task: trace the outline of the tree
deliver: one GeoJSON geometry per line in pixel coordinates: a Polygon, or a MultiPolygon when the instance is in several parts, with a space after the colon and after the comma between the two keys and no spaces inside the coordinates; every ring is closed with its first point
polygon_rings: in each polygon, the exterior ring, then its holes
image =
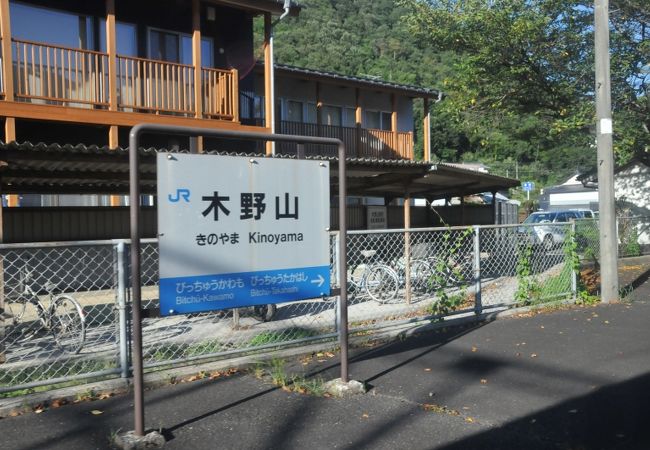
{"type": "MultiPolygon", "coordinates": [[[[593,12],[591,3],[581,0],[401,0],[400,4],[410,10],[405,19],[412,32],[436,51],[453,52],[456,57],[453,71],[445,79],[442,86],[449,98],[439,106],[446,117],[452,118],[458,129],[467,136],[472,154],[482,159],[496,160],[511,157],[523,162],[544,161],[565,175],[577,166],[595,165],[594,135],[593,12]],[[561,156],[570,151],[570,159],[561,156]]],[[[635,154],[647,151],[650,140],[648,124],[650,110],[647,96],[649,49],[647,0],[620,0],[615,2],[612,14],[612,75],[614,116],[617,132],[616,158],[622,163],[635,154]]]]}

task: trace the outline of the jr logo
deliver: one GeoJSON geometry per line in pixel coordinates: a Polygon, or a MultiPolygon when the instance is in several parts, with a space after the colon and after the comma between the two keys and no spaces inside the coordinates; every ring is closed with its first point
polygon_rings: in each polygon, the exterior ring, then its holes
{"type": "Polygon", "coordinates": [[[188,203],[190,202],[190,190],[188,189],[177,189],[177,190],[174,197],[173,194],[169,194],[168,197],[169,202],[175,203],[180,201],[181,199],[188,203]]]}

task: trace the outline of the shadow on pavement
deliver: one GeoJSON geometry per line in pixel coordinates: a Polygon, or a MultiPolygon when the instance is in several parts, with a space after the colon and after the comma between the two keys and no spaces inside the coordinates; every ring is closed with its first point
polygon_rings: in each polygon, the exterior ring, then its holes
{"type": "Polygon", "coordinates": [[[650,422],[650,374],[645,374],[628,381],[601,388],[591,394],[569,400],[549,408],[484,432],[469,436],[453,444],[442,447],[446,450],[487,449],[511,449],[515,448],[536,449],[650,449],[650,435],[647,430],[650,422]]]}

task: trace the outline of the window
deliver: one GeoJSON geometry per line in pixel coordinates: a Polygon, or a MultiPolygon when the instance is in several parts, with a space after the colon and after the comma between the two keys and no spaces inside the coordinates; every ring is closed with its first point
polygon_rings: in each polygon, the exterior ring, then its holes
{"type": "Polygon", "coordinates": [[[381,112],[381,129],[384,130],[389,130],[389,132],[392,128],[391,124],[392,122],[392,114],[388,112],[381,112]]]}
{"type": "Polygon", "coordinates": [[[355,127],[356,125],[356,112],[355,108],[345,107],[343,113],[344,111],[343,118],[343,126],[348,127],[355,127]]]}
{"type": "MultiPolygon", "coordinates": [[[[180,63],[189,65],[192,64],[192,39],[191,35],[164,30],[150,28],[149,33],[148,52],[151,59],[180,63]]],[[[201,65],[204,67],[213,67],[213,42],[211,38],[202,38],[201,43],[201,65]]]]}
{"type": "Polygon", "coordinates": [[[317,108],[316,103],[306,103],[305,108],[305,123],[316,124],[317,122],[317,108]]]}
{"type": "Polygon", "coordinates": [[[51,44],[74,48],[93,49],[95,45],[93,27],[93,17],[85,16],[53,9],[37,7],[21,3],[11,2],[10,9],[12,34],[14,38],[51,44]]]}
{"type": "Polygon", "coordinates": [[[365,116],[366,122],[365,124],[366,128],[375,129],[381,129],[381,116],[379,112],[377,111],[366,111],[365,116]]]}
{"type": "Polygon", "coordinates": [[[368,110],[365,114],[366,123],[365,124],[366,128],[375,129],[386,130],[390,131],[392,129],[391,125],[392,121],[392,115],[390,112],[378,111],[374,111],[368,110]]]}
{"type": "Polygon", "coordinates": [[[266,118],[265,117],[265,97],[257,95],[254,96],[253,118],[262,119],[266,118]]]}
{"type": "Polygon", "coordinates": [[[321,111],[322,113],[322,122],[324,125],[341,126],[342,122],[342,107],[332,106],[327,105],[322,107],[321,111]]]}
{"type": "MultiPolygon", "coordinates": [[[[116,48],[117,54],[125,56],[137,56],[138,52],[137,47],[137,29],[135,24],[121,22],[117,21],[115,26],[116,36],[116,48]]],[[[105,19],[101,19],[99,25],[99,38],[100,40],[99,51],[105,52],[107,51],[106,40],[106,32],[105,19]]]]}
{"type": "Polygon", "coordinates": [[[287,100],[286,105],[286,120],[294,122],[298,122],[303,123],[303,103],[298,101],[287,100]]]}

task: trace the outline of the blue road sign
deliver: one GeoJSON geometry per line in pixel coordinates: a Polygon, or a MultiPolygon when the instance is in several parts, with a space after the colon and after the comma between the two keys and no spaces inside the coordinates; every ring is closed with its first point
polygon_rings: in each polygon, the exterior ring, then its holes
{"type": "Polygon", "coordinates": [[[535,187],[535,186],[534,182],[528,181],[522,183],[522,187],[523,191],[528,192],[533,191],[535,187]]]}

